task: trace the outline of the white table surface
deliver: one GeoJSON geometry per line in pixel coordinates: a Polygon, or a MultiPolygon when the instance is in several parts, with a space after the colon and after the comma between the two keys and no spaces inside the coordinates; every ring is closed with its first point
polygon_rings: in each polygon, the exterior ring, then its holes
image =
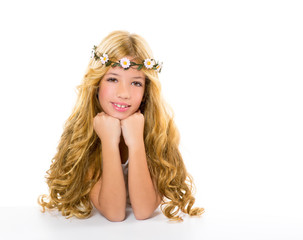
{"type": "Polygon", "coordinates": [[[127,209],[127,217],[125,221],[115,223],[107,220],[95,211],[93,212],[93,216],[84,220],[74,218],[70,219],[66,219],[56,212],[50,213],[41,213],[38,207],[1,207],[0,238],[2,240],[16,239],[21,240],[26,239],[35,240],[54,239],[58,240],[63,239],[71,239],[75,240],[80,239],[141,239],[201,239],[206,240],[210,239],[255,240],[267,240],[271,239],[276,240],[282,239],[289,240],[303,240],[303,217],[284,217],[264,216],[241,214],[233,214],[229,213],[215,214],[211,212],[205,212],[202,217],[191,217],[185,216],[183,222],[179,223],[172,223],[163,215],[159,209],[155,212],[153,217],[147,220],[139,221],[135,219],[131,209],[127,209]]]}

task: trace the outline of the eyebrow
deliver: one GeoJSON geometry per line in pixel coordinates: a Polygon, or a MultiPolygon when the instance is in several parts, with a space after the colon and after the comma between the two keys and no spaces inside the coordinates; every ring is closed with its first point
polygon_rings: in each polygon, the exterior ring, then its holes
{"type": "Polygon", "coordinates": [[[110,75],[121,76],[119,74],[113,73],[108,73],[105,75],[110,75]]]}
{"type": "MultiPolygon", "coordinates": [[[[108,73],[105,75],[109,75],[120,76],[119,74],[115,73],[108,73]]],[[[139,76],[135,76],[137,77],[133,77],[131,78],[138,79],[143,79],[143,80],[146,78],[139,76]]]]}

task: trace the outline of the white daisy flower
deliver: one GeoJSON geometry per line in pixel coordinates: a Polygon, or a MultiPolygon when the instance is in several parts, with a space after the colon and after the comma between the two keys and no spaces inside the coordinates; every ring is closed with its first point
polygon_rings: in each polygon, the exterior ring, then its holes
{"type": "Polygon", "coordinates": [[[147,69],[151,69],[154,65],[154,61],[150,59],[145,59],[144,62],[144,64],[147,69]]]}
{"type": "Polygon", "coordinates": [[[163,64],[164,63],[159,63],[156,67],[156,71],[159,72],[161,71],[163,64]]]}
{"type": "Polygon", "coordinates": [[[104,53],[100,59],[102,63],[103,64],[104,64],[109,60],[108,55],[104,53]]]}
{"type": "Polygon", "coordinates": [[[124,69],[129,68],[130,64],[130,60],[129,59],[125,57],[126,58],[122,58],[120,61],[120,64],[124,69]]]}
{"type": "Polygon", "coordinates": [[[94,58],[95,54],[95,50],[93,49],[91,53],[91,58],[94,58]]]}

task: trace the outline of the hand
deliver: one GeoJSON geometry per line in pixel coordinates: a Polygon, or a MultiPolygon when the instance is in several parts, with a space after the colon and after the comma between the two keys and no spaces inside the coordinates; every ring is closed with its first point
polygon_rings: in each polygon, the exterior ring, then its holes
{"type": "Polygon", "coordinates": [[[131,147],[136,146],[141,143],[145,141],[143,140],[144,124],[144,115],[139,111],[123,120],[121,120],[121,127],[123,136],[125,143],[128,147],[131,147]]]}
{"type": "Polygon", "coordinates": [[[93,124],[94,129],[103,144],[110,144],[119,145],[120,140],[121,132],[120,120],[110,116],[103,112],[102,112],[100,113],[99,113],[94,117],[93,124]]]}

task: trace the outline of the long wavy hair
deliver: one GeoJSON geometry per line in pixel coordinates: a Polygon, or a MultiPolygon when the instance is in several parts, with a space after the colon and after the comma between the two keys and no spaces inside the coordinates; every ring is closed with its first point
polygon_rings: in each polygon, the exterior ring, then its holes
{"type": "MultiPolygon", "coordinates": [[[[97,95],[99,83],[109,68],[92,58],[81,83],[78,87],[78,98],[71,114],[65,123],[63,132],[55,155],[52,160],[50,168],[47,172],[46,181],[49,188],[49,195],[40,195],[38,200],[43,212],[47,209],[57,209],[66,217],[86,218],[90,216],[93,207],[89,197],[89,193],[94,185],[102,175],[102,165],[101,142],[93,128],[93,118],[102,110],[97,95]],[[93,169],[93,174],[88,174],[89,169],[93,169]]],[[[181,212],[194,216],[202,215],[204,208],[192,208],[195,201],[193,194],[194,188],[193,180],[187,171],[178,147],[180,136],[173,119],[173,112],[163,99],[161,93],[161,88],[157,71],[142,69],[146,77],[146,84],[145,91],[140,108],[145,120],[144,129],[144,140],[148,165],[150,173],[156,188],[162,197],[161,210],[169,219],[182,221],[181,212]]],[[[145,40],[140,36],[123,31],[116,31],[109,34],[97,47],[96,51],[100,53],[107,53],[113,61],[117,61],[123,57],[130,56],[140,62],[147,58],[153,59],[151,50],[145,40]]]]}

